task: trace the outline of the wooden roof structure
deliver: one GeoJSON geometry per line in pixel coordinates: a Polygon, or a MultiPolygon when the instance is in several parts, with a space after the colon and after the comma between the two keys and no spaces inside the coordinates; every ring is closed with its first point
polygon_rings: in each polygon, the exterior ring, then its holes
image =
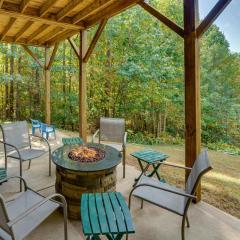
{"type": "MultiPolygon", "coordinates": [[[[87,141],[87,101],[86,90],[87,86],[86,73],[87,62],[103,31],[108,19],[121,12],[137,4],[160,21],[167,26],[182,38],[184,42],[185,113],[185,162],[186,166],[191,167],[194,163],[201,149],[201,117],[200,94],[200,61],[199,40],[203,34],[228,5],[233,0],[219,0],[205,18],[199,23],[198,4],[198,0],[182,0],[184,7],[184,27],[178,25],[155,9],[147,1],[141,0],[0,0],[0,41],[10,43],[20,44],[44,70],[45,88],[45,114],[47,123],[51,123],[50,84],[50,72],[58,46],[59,41],[67,39],[72,47],[79,60],[79,132],[84,141],[87,141]],[[45,61],[43,64],[34,53],[29,49],[27,45],[33,45],[41,47],[45,47],[45,61]],[[100,24],[89,46],[87,46],[87,29],[97,24],[100,24]],[[80,40],[79,47],[70,37],[80,32],[80,40]],[[50,46],[54,46],[51,54],[50,50],[50,46]]],[[[197,195],[199,201],[201,197],[201,186],[199,186],[197,195]]],[[[186,178],[188,175],[188,171],[186,171],[186,178]]]]}
{"type": "Polygon", "coordinates": [[[57,0],[0,0],[0,14],[1,18],[0,25],[0,40],[4,42],[13,43],[17,43],[22,45],[51,46],[60,41],[72,36],[77,33],[82,29],[86,29],[94,25],[105,18],[109,18],[126,9],[134,5],[139,1],[135,0],[57,0]]]}

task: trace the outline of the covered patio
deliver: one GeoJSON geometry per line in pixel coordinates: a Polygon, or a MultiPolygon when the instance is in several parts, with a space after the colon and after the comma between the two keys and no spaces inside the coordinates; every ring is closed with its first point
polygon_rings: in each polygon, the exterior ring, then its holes
{"type": "MultiPolygon", "coordinates": [[[[200,240],[204,239],[219,240],[238,240],[240,232],[240,220],[202,201],[197,204],[192,204],[189,213],[189,218],[192,226],[186,231],[186,239],[193,239],[200,240]]],[[[138,239],[142,240],[151,239],[180,240],[181,238],[179,233],[180,229],[181,218],[167,211],[150,204],[146,202],[143,209],[140,208],[140,200],[134,198],[131,211],[136,230],[135,234],[129,236],[129,239],[138,239]]],[[[33,164],[30,170],[24,170],[25,179],[33,189],[41,189],[47,186],[53,186],[40,192],[46,196],[52,194],[54,191],[55,176],[49,177],[47,175],[48,166],[46,165],[47,157],[45,157],[33,164]]],[[[49,239],[47,240],[63,239],[63,231],[62,214],[57,212],[51,216],[26,239],[28,240],[32,240],[49,239]]],[[[117,191],[122,192],[126,200],[127,200],[135,177],[139,175],[139,172],[132,166],[127,165],[126,172],[126,178],[122,179],[122,166],[120,165],[117,169],[117,191]]],[[[85,239],[82,232],[81,222],[72,220],[69,220],[69,239],[74,240],[85,239]]],[[[6,196],[9,196],[18,191],[18,184],[12,180],[0,187],[1,192],[5,192],[6,196]]],[[[51,141],[51,146],[53,150],[61,145],[61,138],[70,135],[62,132],[57,132],[57,141],[51,141]]],[[[18,163],[14,160],[9,162],[9,175],[12,176],[18,174],[18,163]]]]}
{"type": "MultiPolygon", "coordinates": [[[[199,22],[198,9],[198,0],[183,0],[184,8],[184,27],[179,26],[151,6],[148,1],[136,0],[103,0],[99,1],[87,0],[76,0],[72,1],[60,0],[42,1],[26,0],[0,0],[0,41],[15,44],[20,44],[24,49],[44,71],[45,91],[45,122],[51,125],[51,70],[58,48],[59,42],[67,40],[73,49],[79,61],[79,135],[87,143],[88,126],[87,121],[87,82],[86,73],[87,63],[109,19],[131,7],[138,5],[171,29],[184,41],[185,78],[185,167],[192,167],[201,149],[200,76],[200,68],[199,39],[232,0],[219,0],[203,21],[199,22]],[[41,62],[29,46],[36,46],[44,51],[45,61],[41,62]],[[99,23],[99,25],[96,32],[88,47],[87,30],[99,23]],[[72,38],[76,34],[80,34],[80,42],[76,43],[72,38]]],[[[239,220],[201,201],[201,185],[200,183],[196,194],[198,204],[192,206],[189,217],[193,223],[186,233],[188,239],[238,239],[240,232],[239,220]]],[[[130,239],[156,239],[180,239],[178,218],[166,211],[155,207],[147,203],[144,209],[140,209],[140,202],[134,201],[132,212],[137,234],[130,236],[130,239]]],[[[28,239],[62,239],[62,227],[61,216],[58,212],[52,216],[37,229],[28,239]]],[[[55,180],[55,174],[50,177],[45,176],[47,166],[42,163],[47,159],[42,158],[30,171],[25,171],[24,175],[27,181],[33,189],[41,189],[54,184],[55,180]]],[[[125,180],[121,178],[122,169],[118,166],[117,188],[127,199],[135,178],[140,173],[132,167],[128,166],[125,180]]],[[[78,239],[83,238],[80,222],[70,220],[69,239],[78,239]]],[[[17,186],[9,182],[0,187],[7,193],[17,191],[17,186]]],[[[8,167],[8,175],[18,175],[17,168],[12,161],[8,167]]],[[[51,143],[53,149],[61,145],[61,138],[65,134],[59,133],[57,140],[51,143]]],[[[43,195],[47,195],[54,192],[54,188],[51,187],[43,191],[43,195]]],[[[184,176],[188,177],[187,170],[184,176]]]]}

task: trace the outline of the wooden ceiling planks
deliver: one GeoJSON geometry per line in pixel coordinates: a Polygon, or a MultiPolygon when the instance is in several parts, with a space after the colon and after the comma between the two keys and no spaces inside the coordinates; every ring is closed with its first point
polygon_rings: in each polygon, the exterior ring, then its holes
{"type": "Polygon", "coordinates": [[[0,22],[0,41],[25,45],[37,45],[42,46],[44,45],[49,46],[54,44],[59,41],[66,39],[78,33],[82,29],[88,28],[100,22],[104,19],[109,18],[126,9],[136,4],[140,0],[0,0],[0,17],[4,20],[0,22]]]}

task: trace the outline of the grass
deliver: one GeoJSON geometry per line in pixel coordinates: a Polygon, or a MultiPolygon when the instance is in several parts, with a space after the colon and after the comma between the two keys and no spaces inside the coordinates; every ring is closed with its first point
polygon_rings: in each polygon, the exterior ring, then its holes
{"type": "MultiPolygon", "coordinates": [[[[210,150],[209,153],[209,157],[213,167],[213,170],[204,176],[202,183],[202,200],[240,219],[240,156],[235,156],[229,155],[222,152],[218,152],[210,150]]],[[[184,155],[185,155],[183,146],[169,145],[156,145],[152,146],[146,145],[128,144],[127,153],[127,164],[135,166],[137,168],[139,168],[137,160],[129,155],[132,152],[145,148],[149,148],[157,150],[166,153],[171,157],[167,161],[178,164],[184,165],[184,155]]],[[[172,168],[167,166],[161,166],[161,175],[170,183],[180,186],[184,186],[184,171],[179,169],[172,168]]]]}

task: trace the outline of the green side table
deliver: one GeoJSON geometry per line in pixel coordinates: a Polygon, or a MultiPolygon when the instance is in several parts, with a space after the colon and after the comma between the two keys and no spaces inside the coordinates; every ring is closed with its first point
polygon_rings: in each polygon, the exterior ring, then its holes
{"type": "Polygon", "coordinates": [[[71,138],[62,138],[62,143],[65,145],[70,145],[79,144],[83,144],[83,140],[79,137],[73,137],[71,138]]]}
{"type": "Polygon", "coordinates": [[[136,233],[132,221],[131,214],[124,198],[121,193],[117,192],[110,192],[108,193],[83,194],[81,198],[81,215],[83,230],[84,235],[85,235],[87,240],[93,239],[94,240],[100,240],[101,235],[105,236],[109,240],[121,240],[125,234],[131,234],[136,233]]]}
{"type": "Polygon", "coordinates": [[[165,182],[165,180],[160,176],[159,169],[161,162],[165,161],[169,156],[163,153],[153,150],[149,149],[151,150],[143,150],[131,153],[130,155],[134,157],[138,160],[139,165],[141,169],[141,173],[139,177],[135,179],[136,183],[143,174],[149,176],[147,177],[152,177],[155,173],[159,180],[165,182]],[[146,173],[150,166],[154,167],[151,173],[147,175],[146,173]],[[145,163],[145,168],[143,164],[143,163],[145,163]]]}

